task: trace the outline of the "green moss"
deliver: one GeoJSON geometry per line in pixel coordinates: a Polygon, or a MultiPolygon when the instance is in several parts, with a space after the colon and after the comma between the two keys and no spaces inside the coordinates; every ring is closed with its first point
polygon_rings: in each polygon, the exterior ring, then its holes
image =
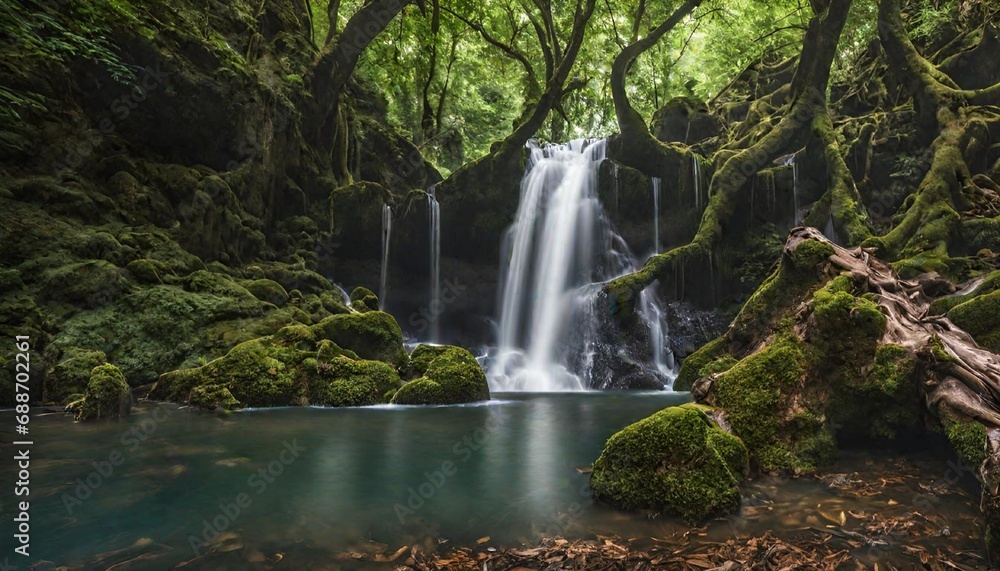
{"type": "Polygon", "coordinates": [[[430,361],[422,377],[406,383],[395,395],[392,402],[398,404],[453,404],[489,400],[490,396],[488,385],[484,372],[474,356],[465,349],[457,347],[448,347],[430,361]]]}
{"type": "Polygon", "coordinates": [[[1000,271],[994,271],[985,277],[982,283],[969,293],[965,295],[953,295],[940,298],[933,301],[929,310],[929,315],[939,315],[946,314],[955,307],[973,299],[979,296],[1000,290],[1000,271]]]}
{"type": "MultiPolygon", "coordinates": [[[[245,297],[235,298],[222,295],[186,291],[178,287],[161,285],[140,289],[120,299],[117,303],[77,314],[67,320],[51,345],[56,349],[63,350],[73,347],[102,351],[123,370],[127,378],[138,384],[154,381],[161,373],[175,369],[189,359],[212,356],[216,341],[209,337],[205,328],[223,321],[260,317],[263,312],[262,303],[247,293],[245,297]]],[[[226,351],[242,338],[222,344],[221,351],[226,351]]]]}
{"type": "Polygon", "coordinates": [[[241,408],[241,404],[231,393],[227,388],[219,385],[196,386],[191,392],[190,399],[190,404],[203,408],[213,410],[219,408],[230,410],[241,408]]]}
{"type": "Polygon", "coordinates": [[[699,375],[703,377],[719,373],[726,372],[739,362],[733,357],[727,355],[713,361],[702,367],[699,375]]]}
{"type": "Polygon", "coordinates": [[[804,240],[797,245],[791,255],[791,260],[796,268],[803,271],[815,269],[826,263],[835,252],[833,248],[830,244],[816,240],[804,240]]]}
{"type": "Polygon", "coordinates": [[[104,260],[88,260],[68,264],[47,270],[42,275],[42,288],[47,299],[69,302],[87,307],[94,307],[114,302],[128,289],[128,282],[122,269],[104,260]]]}
{"type": "Polygon", "coordinates": [[[83,393],[87,386],[94,368],[107,363],[107,356],[100,351],[72,347],[64,351],[60,360],[45,374],[44,401],[65,404],[79,399],[70,399],[71,395],[83,393]]]}
{"type": "Polygon", "coordinates": [[[693,385],[702,375],[701,371],[707,365],[724,355],[726,344],[724,336],[709,342],[684,359],[680,372],[674,382],[673,389],[677,391],[689,391],[693,385]]]}
{"type": "Polygon", "coordinates": [[[1000,353],[1000,291],[994,291],[988,294],[976,297],[955,307],[948,312],[948,317],[953,323],[967,332],[981,345],[991,351],[1000,353]]]}
{"type": "Polygon", "coordinates": [[[407,378],[417,378],[424,375],[431,362],[451,347],[444,345],[435,345],[421,344],[414,349],[410,355],[410,364],[407,373],[407,378]]]}
{"type": "Polygon", "coordinates": [[[165,283],[165,279],[170,277],[174,274],[165,263],[159,261],[146,258],[132,260],[126,267],[137,282],[147,284],[160,284],[165,283]]]}
{"type": "Polygon", "coordinates": [[[686,405],[666,409],[623,429],[609,439],[591,474],[591,486],[596,499],[623,509],[648,509],[658,512],[678,515],[693,525],[707,517],[735,512],[740,504],[739,486],[747,469],[747,451],[738,438],[723,431],[711,421],[696,407],[686,405]]]}
{"type": "Polygon", "coordinates": [[[404,367],[408,362],[408,357],[402,345],[402,333],[395,319],[389,314],[379,311],[371,311],[364,313],[355,313],[334,315],[313,326],[317,338],[329,339],[341,347],[352,350],[363,359],[384,361],[398,368],[404,367]]]}
{"type": "Polygon", "coordinates": [[[315,378],[310,381],[310,401],[315,404],[340,407],[349,406],[365,406],[385,402],[385,395],[393,393],[401,386],[401,380],[394,370],[386,363],[375,361],[353,360],[344,356],[335,356],[328,362],[321,362],[317,365],[315,378]]]}
{"type": "Polygon", "coordinates": [[[974,467],[980,467],[986,459],[986,443],[987,435],[985,427],[977,422],[962,422],[951,420],[944,420],[945,434],[959,458],[964,462],[974,467]]]}
{"type": "Polygon", "coordinates": [[[130,413],[132,404],[131,390],[122,372],[115,365],[105,364],[94,368],[91,374],[83,400],[72,405],[77,420],[84,421],[105,418],[118,418],[126,416],[130,413]]]}
{"type": "Polygon", "coordinates": [[[357,287],[350,293],[351,307],[357,311],[362,312],[379,310],[379,301],[376,295],[369,289],[362,287],[357,287]]]}
{"type": "Polygon", "coordinates": [[[246,289],[259,300],[281,307],[287,303],[289,298],[288,294],[282,286],[273,280],[263,279],[257,279],[245,284],[246,289]]]}
{"type": "Polygon", "coordinates": [[[790,391],[799,384],[804,373],[802,364],[805,359],[803,352],[797,341],[791,338],[780,338],[762,350],[744,359],[717,378],[714,385],[715,404],[727,411],[727,416],[735,433],[741,437],[763,470],[801,470],[810,466],[808,461],[797,457],[785,440],[786,435],[780,420],[783,413],[782,391],[790,391]]]}

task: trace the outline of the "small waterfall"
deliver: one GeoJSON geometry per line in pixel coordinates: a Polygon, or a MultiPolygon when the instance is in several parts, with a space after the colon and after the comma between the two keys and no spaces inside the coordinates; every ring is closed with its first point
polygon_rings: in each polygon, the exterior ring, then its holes
{"type": "Polygon", "coordinates": [[[701,164],[696,154],[692,153],[692,164],[693,180],[694,202],[695,206],[698,210],[702,210],[703,202],[701,164]]]}
{"type": "Polygon", "coordinates": [[[612,183],[612,191],[613,211],[617,217],[619,208],[619,182],[618,163],[613,161],[609,161],[610,167],[612,183]]]}
{"type": "Polygon", "coordinates": [[[435,342],[439,340],[439,327],[438,318],[443,309],[441,305],[440,281],[440,205],[436,199],[434,186],[427,191],[430,244],[430,276],[429,280],[430,288],[429,312],[431,317],[430,322],[430,341],[435,342]]]}
{"type": "Polygon", "coordinates": [[[833,243],[838,244],[840,243],[838,237],[832,214],[829,217],[827,222],[823,231],[824,236],[833,243]]]}
{"type": "Polygon", "coordinates": [[[347,306],[350,306],[351,301],[350,296],[347,292],[343,287],[336,283],[332,283],[333,289],[340,295],[342,303],[347,306]]]}
{"type": "Polygon", "coordinates": [[[652,177],[652,187],[653,209],[654,214],[653,218],[654,224],[654,253],[659,255],[660,251],[659,226],[659,210],[661,190],[661,179],[658,177],[652,177]]]}
{"type": "Polygon", "coordinates": [[[388,265],[393,214],[391,206],[384,202],[382,212],[382,235],[381,258],[380,288],[379,295],[379,305],[380,309],[384,309],[387,297],[388,265]]]}
{"type": "Polygon", "coordinates": [[[671,361],[666,356],[666,325],[653,293],[644,290],[637,309],[647,333],[635,337],[639,343],[649,343],[635,351],[636,358],[631,357],[608,325],[611,303],[602,289],[603,282],[634,270],[638,263],[623,240],[615,231],[597,197],[598,167],[605,157],[605,140],[577,140],[565,145],[540,146],[529,142],[530,157],[522,184],[519,209],[502,247],[502,290],[498,331],[499,347],[487,370],[491,388],[497,391],[559,391],[612,387],[623,369],[652,388],[667,386],[673,377],[671,361]]]}
{"type": "Polygon", "coordinates": [[[801,211],[799,196],[799,168],[794,154],[789,157],[785,163],[786,166],[791,165],[793,172],[793,227],[797,227],[802,224],[800,209],[801,211]]]}

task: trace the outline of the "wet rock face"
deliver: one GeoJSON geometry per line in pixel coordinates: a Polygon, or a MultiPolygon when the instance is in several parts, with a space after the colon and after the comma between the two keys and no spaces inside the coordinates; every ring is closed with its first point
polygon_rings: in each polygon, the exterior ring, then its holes
{"type": "Polygon", "coordinates": [[[655,112],[651,124],[651,130],[655,137],[661,141],[689,144],[716,137],[721,133],[723,122],[718,116],[710,113],[706,104],[698,99],[683,97],[679,97],[671,100],[655,112]]]}
{"type": "Polygon", "coordinates": [[[721,429],[707,414],[712,409],[692,404],[667,409],[627,427],[609,439],[600,458],[595,463],[591,478],[591,486],[596,499],[625,510],[647,509],[659,513],[675,514],[694,524],[710,516],[730,513],[739,509],[741,499],[739,486],[748,471],[748,452],[741,440],[721,429]]]}

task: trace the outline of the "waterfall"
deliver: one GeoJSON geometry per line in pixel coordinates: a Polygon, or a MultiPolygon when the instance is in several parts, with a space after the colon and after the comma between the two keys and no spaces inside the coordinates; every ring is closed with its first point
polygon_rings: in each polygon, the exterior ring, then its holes
{"type": "Polygon", "coordinates": [[[379,305],[380,309],[384,309],[387,297],[388,263],[393,213],[391,207],[388,203],[384,203],[382,211],[382,234],[381,257],[380,289],[379,294],[379,305]]]}
{"type": "Polygon", "coordinates": [[[436,199],[434,186],[427,191],[430,244],[430,275],[429,282],[430,298],[429,302],[430,324],[430,339],[433,343],[439,340],[439,328],[438,317],[442,311],[440,289],[440,205],[436,199]]]}
{"type": "Polygon", "coordinates": [[[654,254],[660,254],[659,224],[659,209],[661,190],[661,179],[658,177],[653,177],[652,184],[653,209],[654,213],[653,219],[654,225],[654,254]]]}
{"type": "Polygon", "coordinates": [[[602,289],[603,282],[635,270],[638,262],[613,227],[597,197],[598,167],[605,157],[605,140],[578,140],[567,144],[540,146],[532,141],[529,145],[530,155],[521,187],[520,205],[501,250],[501,299],[498,332],[499,348],[488,364],[488,377],[493,391],[568,391],[614,386],[623,376],[642,380],[644,386],[660,388],[670,383],[673,373],[666,346],[666,325],[654,294],[648,290],[641,295],[636,311],[645,330],[634,338],[643,345],[629,355],[616,334],[609,330],[611,303],[602,289]]]}
{"type": "Polygon", "coordinates": [[[788,159],[784,165],[792,165],[793,175],[793,227],[798,227],[801,223],[799,193],[799,169],[793,153],[788,159]]]}
{"type": "Polygon", "coordinates": [[[833,218],[832,213],[829,217],[827,222],[823,231],[824,236],[833,243],[840,244],[833,218]]]}
{"type": "Polygon", "coordinates": [[[702,195],[701,170],[701,165],[696,154],[692,153],[692,167],[693,177],[694,199],[695,207],[699,210],[701,210],[703,205],[702,195]]]}

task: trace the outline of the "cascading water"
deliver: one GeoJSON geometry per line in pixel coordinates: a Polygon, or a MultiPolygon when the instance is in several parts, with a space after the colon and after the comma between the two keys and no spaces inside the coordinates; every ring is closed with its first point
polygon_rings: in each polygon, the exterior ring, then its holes
{"type": "Polygon", "coordinates": [[[430,242],[430,273],[429,282],[430,298],[429,302],[430,324],[430,341],[435,342],[439,340],[439,322],[438,318],[442,310],[440,290],[440,206],[435,195],[435,188],[431,187],[427,193],[430,242]]]}
{"type": "Polygon", "coordinates": [[[636,261],[622,238],[616,233],[597,198],[598,167],[605,157],[605,140],[577,140],[565,145],[540,146],[529,142],[530,156],[521,189],[521,202],[502,249],[502,291],[497,354],[491,357],[487,373],[493,391],[567,391],[627,385],[661,389],[672,381],[672,360],[666,348],[666,324],[653,292],[643,290],[636,308],[642,331],[632,337],[646,346],[623,348],[617,335],[609,330],[611,302],[602,291],[602,283],[636,269],[636,261]]]}
{"type": "Polygon", "coordinates": [[[379,304],[380,309],[384,309],[387,297],[388,263],[393,213],[391,207],[388,203],[384,203],[382,211],[382,238],[381,261],[379,304]]]}
{"type": "Polygon", "coordinates": [[[654,215],[653,219],[654,225],[654,253],[659,254],[660,252],[659,227],[659,210],[661,191],[661,179],[658,177],[653,177],[652,182],[652,187],[653,207],[654,215]]]}
{"type": "Polygon", "coordinates": [[[799,195],[799,169],[793,153],[784,164],[792,166],[793,174],[793,227],[798,227],[801,223],[801,219],[799,195]]]}
{"type": "Polygon", "coordinates": [[[703,203],[702,197],[701,168],[701,164],[696,155],[692,153],[692,166],[693,178],[694,202],[696,209],[701,210],[703,203]]]}

